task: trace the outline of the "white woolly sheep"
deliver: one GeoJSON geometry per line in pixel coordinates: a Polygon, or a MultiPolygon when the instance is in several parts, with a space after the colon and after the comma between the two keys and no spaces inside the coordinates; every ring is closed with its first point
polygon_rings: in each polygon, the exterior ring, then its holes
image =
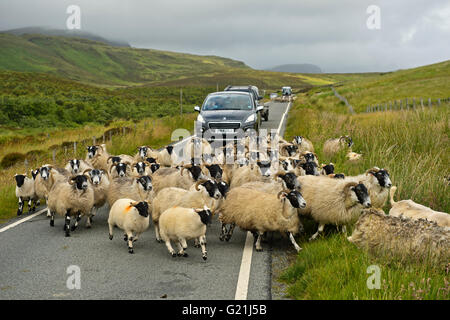
{"type": "Polygon", "coordinates": [[[134,253],[133,242],[137,241],[139,237],[149,226],[149,203],[146,201],[135,201],[131,199],[123,198],[125,199],[118,199],[110,209],[108,220],[109,230],[109,239],[113,240],[113,229],[115,225],[124,231],[124,239],[128,245],[128,250],[130,254],[134,253]]]}
{"type": "Polygon", "coordinates": [[[87,162],[83,160],[77,159],[73,159],[69,160],[64,169],[71,173],[72,175],[76,175],[87,170],[93,169],[93,167],[87,162]]]}
{"type": "Polygon", "coordinates": [[[300,213],[304,215],[310,214],[313,219],[319,223],[318,231],[309,239],[313,241],[323,230],[326,224],[331,224],[338,226],[342,226],[345,233],[345,225],[352,223],[359,217],[363,209],[371,206],[370,198],[366,186],[360,182],[359,183],[338,179],[333,179],[323,176],[307,176],[297,177],[302,187],[302,194],[307,204],[306,208],[299,210],[300,213]]]}
{"type": "Polygon", "coordinates": [[[18,199],[18,206],[17,215],[19,216],[23,213],[24,201],[28,201],[28,213],[35,212],[36,204],[39,200],[36,194],[34,184],[34,180],[35,176],[31,170],[32,174],[32,178],[27,177],[26,173],[22,174],[15,174],[14,179],[15,177],[16,183],[15,194],[18,199]],[[33,202],[33,207],[31,206],[33,202]]]}
{"type": "Polygon", "coordinates": [[[298,149],[299,152],[310,151],[310,152],[314,152],[314,148],[312,142],[306,138],[301,136],[294,136],[292,142],[292,144],[297,145],[298,149]]]}
{"type": "Polygon", "coordinates": [[[171,207],[162,213],[159,221],[161,236],[167,247],[170,254],[175,258],[176,254],[171,245],[171,241],[175,241],[179,250],[178,255],[186,257],[189,256],[184,251],[187,247],[186,240],[195,239],[199,241],[202,252],[202,257],[205,261],[207,258],[206,244],[204,240],[206,235],[206,226],[211,223],[211,211],[205,205],[204,208],[200,209],[177,207],[171,207]]]}
{"type": "Polygon", "coordinates": [[[108,177],[102,170],[94,169],[90,170],[88,169],[82,174],[88,173],[91,180],[92,185],[94,192],[94,203],[90,217],[87,221],[87,227],[90,227],[90,223],[92,219],[100,208],[107,202],[107,196],[109,188],[110,183],[108,177]]]}
{"type": "Polygon", "coordinates": [[[382,255],[389,258],[399,259],[404,262],[409,263],[412,259],[422,264],[427,261],[440,267],[447,267],[450,260],[450,233],[448,229],[439,226],[434,222],[429,221],[422,219],[416,220],[404,217],[397,217],[386,215],[380,210],[371,209],[364,212],[360,217],[355,225],[352,235],[347,239],[358,247],[367,250],[371,253],[377,255],[382,255]]]}
{"type": "Polygon", "coordinates": [[[107,161],[110,156],[106,149],[106,144],[102,144],[100,145],[88,146],[87,149],[87,157],[86,155],[85,161],[94,168],[102,170],[105,172],[109,171],[108,170],[108,165],[107,161]]]}
{"type": "Polygon", "coordinates": [[[235,226],[239,226],[241,229],[258,233],[255,245],[256,251],[262,251],[261,242],[261,237],[264,232],[271,231],[287,232],[292,243],[297,251],[301,250],[293,236],[298,233],[300,226],[300,222],[297,211],[298,208],[304,208],[307,204],[298,190],[288,191],[280,191],[277,195],[249,189],[242,187],[232,188],[228,193],[226,200],[220,208],[219,220],[222,222],[222,231],[219,239],[229,241],[235,226]],[[226,224],[231,224],[230,230],[226,230],[226,224]],[[284,197],[280,200],[280,196],[284,197]]]}
{"type": "Polygon", "coordinates": [[[351,137],[349,136],[342,136],[339,138],[335,138],[326,140],[323,147],[323,153],[327,156],[329,157],[334,155],[344,148],[348,148],[351,152],[351,148],[353,145],[353,141],[351,137]]]}
{"type": "Polygon", "coordinates": [[[204,179],[205,177],[201,167],[197,165],[187,164],[182,166],[180,170],[173,168],[162,168],[155,172],[152,177],[153,179],[153,186],[154,194],[156,195],[163,189],[169,187],[176,187],[188,190],[194,183],[200,179],[204,179]]]}
{"type": "Polygon", "coordinates": [[[296,190],[300,191],[300,184],[295,173],[291,172],[285,172],[279,171],[273,177],[274,181],[268,182],[255,181],[243,184],[241,187],[258,190],[264,192],[268,193],[277,194],[281,191],[285,189],[292,190],[296,190]],[[281,179],[278,182],[277,179],[279,178],[281,179]]]}
{"type": "Polygon", "coordinates": [[[107,200],[110,207],[119,199],[128,198],[132,199],[135,201],[143,201],[148,200],[149,202],[153,198],[152,185],[152,179],[150,176],[132,177],[126,177],[116,177],[111,179],[107,195],[107,200]]]}
{"type": "Polygon", "coordinates": [[[268,161],[266,162],[258,161],[256,167],[254,164],[250,164],[250,165],[237,168],[233,173],[231,182],[230,187],[233,188],[238,187],[246,183],[254,181],[264,181],[268,180],[272,172],[271,169],[272,164],[268,161]]]}
{"type": "Polygon", "coordinates": [[[450,228],[450,216],[448,213],[436,211],[430,208],[417,203],[410,199],[394,202],[394,195],[398,187],[393,186],[390,191],[390,200],[392,207],[389,212],[389,216],[396,216],[394,217],[404,216],[415,220],[420,219],[424,219],[436,222],[439,226],[444,227],[450,228]]]}
{"type": "MultiPolygon", "coordinates": [[[[49,193],[47,205],[51,213],[51,217],[50,226],[54,227],[54,214],[56,213],[65,217],[64,229],[66,238],[70,236],[70,231],[74,231],[77,227],[78,223],[82,216],[87,216],[88,220],[94,203],[94,192],[92,186],[89,185],[89,177],[85,175],[72,176],[68,181],[58,182],[54,183],[52,188],[49,193]],[[70,228],[71,217],[75,217],[75,222],[70,228]]],[[[50,179],[53,180],[55,176],[51,176],[50,179]]]]}

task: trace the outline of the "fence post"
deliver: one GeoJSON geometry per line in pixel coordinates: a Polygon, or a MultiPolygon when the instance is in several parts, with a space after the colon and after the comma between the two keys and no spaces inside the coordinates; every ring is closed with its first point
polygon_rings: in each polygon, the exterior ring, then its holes
{"type": "Polygon", "coordinates": [[[431,109],[431,98],[428,98],[428,105],[431,109]]]}
{"type": "Polygon", "coordinates": [[[416,102],[414,97],[413,99],[413,108],[415,111],[416,107],[416,102]]]}
{"type": "Polygon", "coordinates": [[[54,148],[52,152],[52,157],[53,163],[57,162],[55,161],[56,155],[56,151],[54,148]]]}
{"type": "Polygon", "coordinates": [[[112,131],[110,131],[109,134],[110,143],[112,144],[112,131]]]}
{"type": "Polygon", "coordinates": [[[180,115],[182,115],[182,88],[180,88],[180,115]]]}
{"type": "Polygon", "coordinates": [[[67,148],[65,145],[64,150],[64,155],[66,159],[67,157],[67,148]]]}
{"type": "Polygon", "coordinates": [[[76,156],[77,144],[78,143],[74,142],[74,156],[76,159],[76,156]]]}
{"type": "Polygon", "coordinates": [[[93,136],[93,145],[96,145],[96,138],[97,137],[93,136]]]}
{"type": "Polygon", "coordinates": [[[24,165],[26,169],[26,173],[28,170],[28,164],[29,164],[27,159],[24,160],[24,165]]]}
{"type": "Polygon", "coordinates": [[[421,98],[421,105],[422,111],[424,109],[423,100],[423,98],[421,98]]]}
{"type": "Polygon", "coordinates": [[[441,106],[441,101],[439,97],[438,100],[438,106],[441,106]]]}

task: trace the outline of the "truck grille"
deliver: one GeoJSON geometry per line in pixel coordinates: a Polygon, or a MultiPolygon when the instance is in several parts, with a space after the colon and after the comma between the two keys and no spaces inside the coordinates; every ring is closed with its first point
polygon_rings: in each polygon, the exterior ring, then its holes
{"type": "Polygon", "coordinates": [[[236,129],[240,128],[240,123],[238,122],[213,122],[209,123],[209,128],[212,129],[236,129]]]}

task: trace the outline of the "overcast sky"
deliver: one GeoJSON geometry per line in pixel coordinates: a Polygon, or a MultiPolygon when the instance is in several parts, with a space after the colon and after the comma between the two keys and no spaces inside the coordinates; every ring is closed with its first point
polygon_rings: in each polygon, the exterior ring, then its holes
{"type": "Polygon", "coordinates": [[[66,10],[69,5],[78,5],[81,10],[81,30],[91,32],[107,38],[123,40],[135,47],[161,49],[207,55],[212,54],[240,60],[254,68],[262,68],[291,63],[310,63],[318,65],[325,72],[346,72],[387,71],[418,66],[450,59],[450,0],[351,0],[189,0],[68,0],[0,0],[0,30],[32,26],[43,26],[62,29],[66,28],[66,10]],[[370,15],[366,11],[369,5],[377,5],[380,9],[380,30],[370,30],[365,23],[370,15]]]}

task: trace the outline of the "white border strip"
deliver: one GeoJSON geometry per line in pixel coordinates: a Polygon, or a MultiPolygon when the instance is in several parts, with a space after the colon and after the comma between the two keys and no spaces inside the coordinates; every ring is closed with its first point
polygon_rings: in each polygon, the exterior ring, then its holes
{"type": "MultiPolygon", "coordinates": [[[[251,232],[247,232],[246,237],[241,263],[238,279],[235,295],[235,300],[247,300],[248,289],[250,274],[252,257],[253,247],[253,242],[254,238],[251,232]]],[[[290,110],[291,102],[289,102],[287,107],[280,121],[279,126],[277,130],[277,134],[279,135],[287,114],[290,110]]]]}
{"type": "Polygon", "coordinates": [[[0,233],[4,232],[5,231],[31,219],[47,211],[47,207],[31,215],[20,220],[10,224],[5,227],[0,229],[0,233]]]}

